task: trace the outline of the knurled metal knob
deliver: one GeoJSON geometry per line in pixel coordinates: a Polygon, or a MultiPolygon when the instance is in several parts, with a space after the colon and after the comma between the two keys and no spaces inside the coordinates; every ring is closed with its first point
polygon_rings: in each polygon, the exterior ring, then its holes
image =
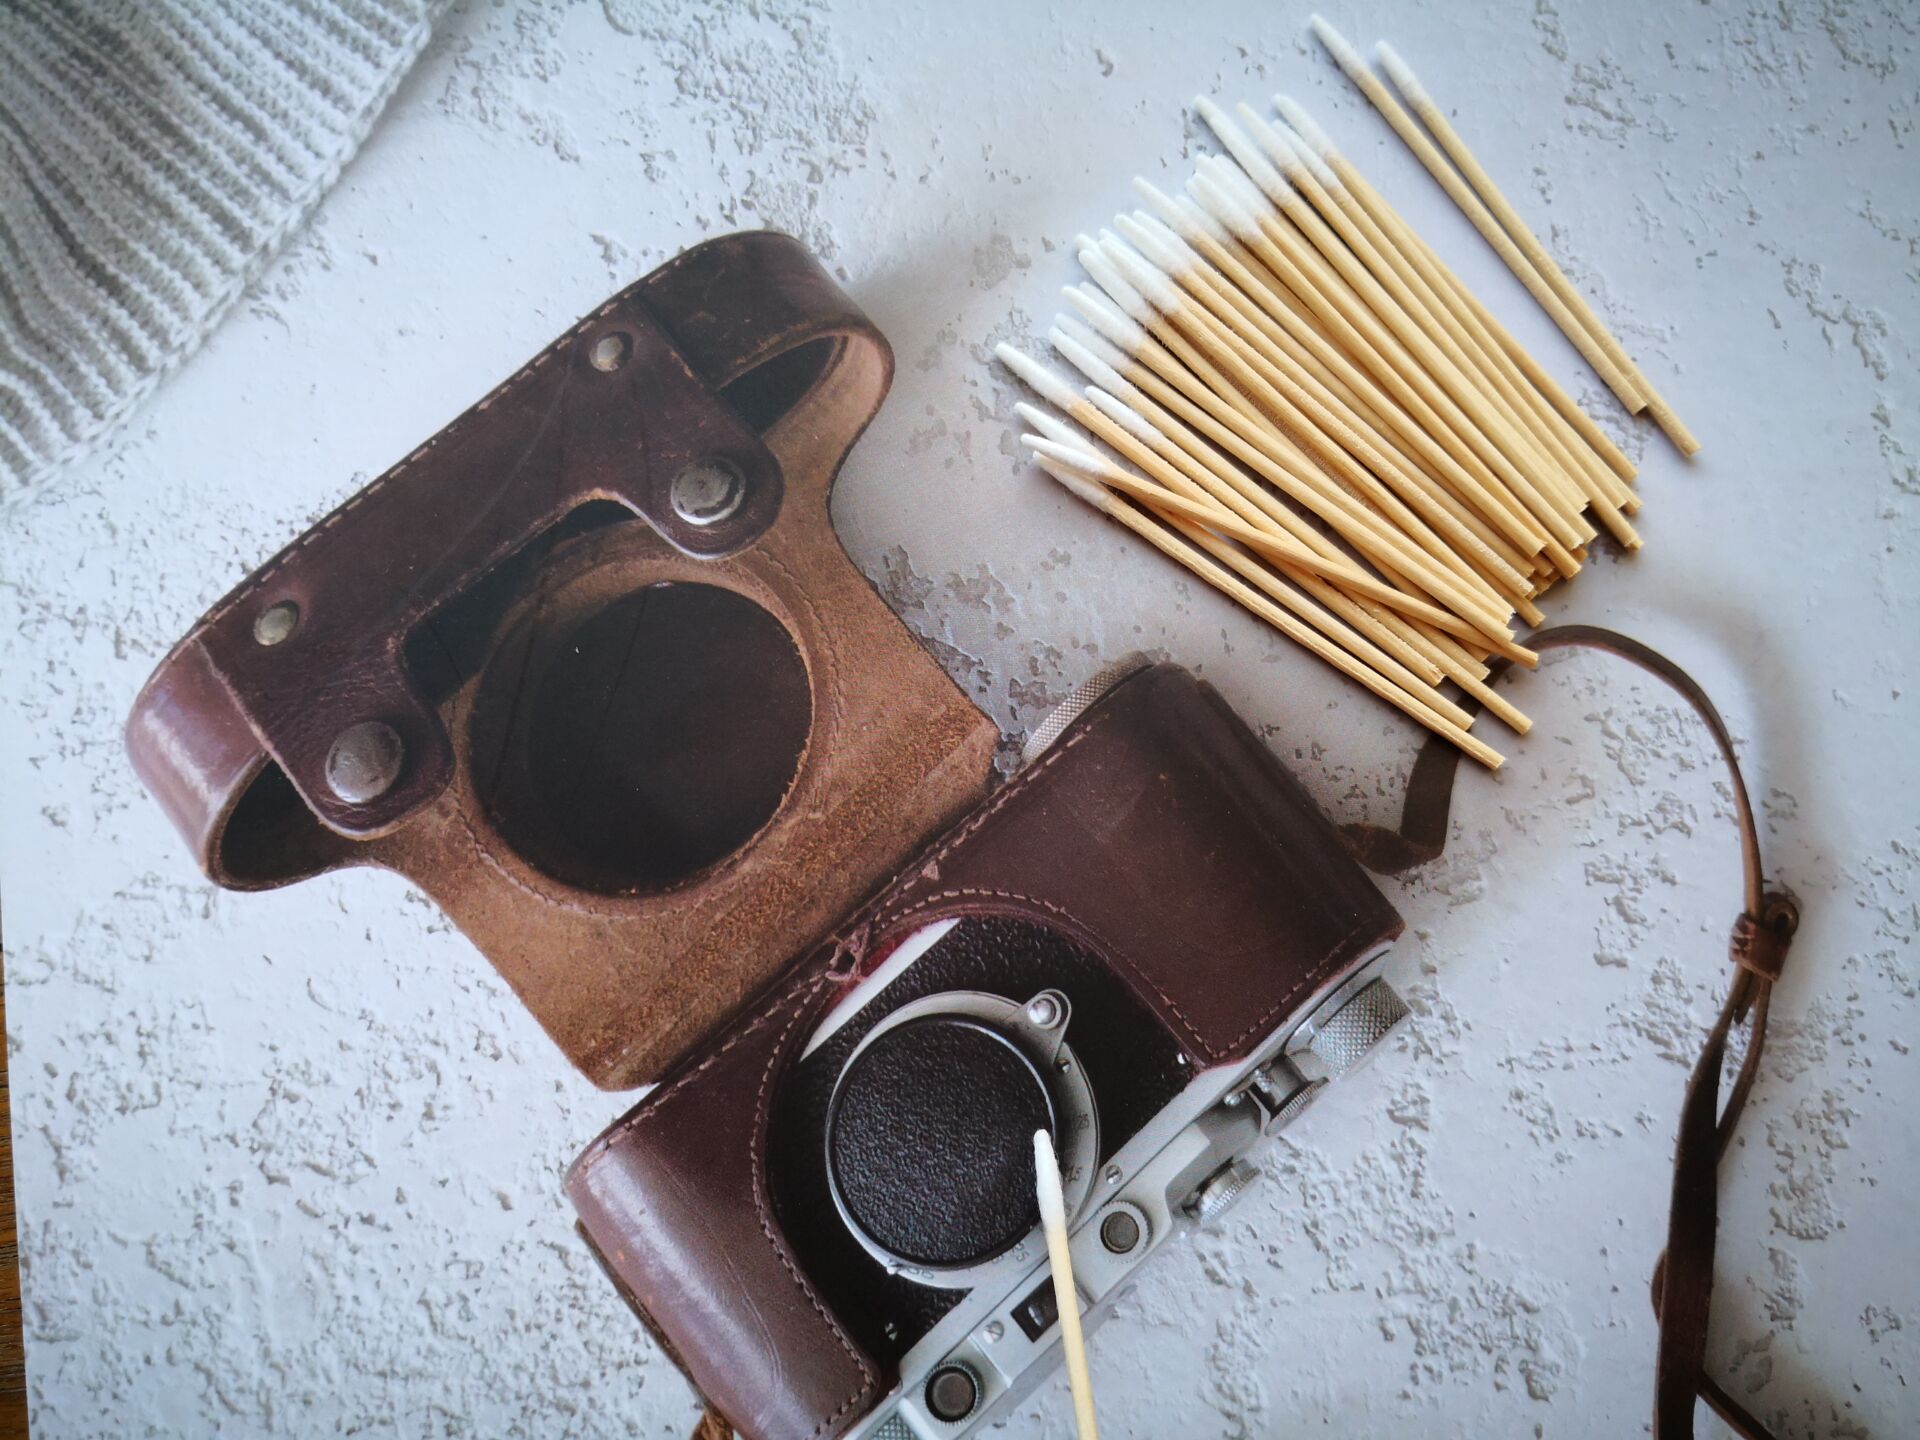
{"type": "Polygon", "coordinates": [[[1069,692],[1034,729],[1022,749],[1021,765],[1030,764],[1055,742],[1073,722],[1107,692],[1129,676],[1153,663],[1149,657],[1136,651],[1109,663],[1069,692]]]}
{"type": "Polygon", "coordinates": [[[1266,1126],[1265,1133],[1270,1136],[1278,1133],[1290,1125],[1314,1103],[1327,1086],[1328,1080],[1317,1078],[1301,1083],[1274,1111],[1266,1126]]]}
{"type": "Polygon", "coordinates": [[[930,1377],[925,1388],[926,1405],[936,1419],[951,1424],[956,1424],[971,1415],[978,1407],[982,1391],[981,1377],[973,1366],[964,1362],[949,1360],[937,1368],[930,1377]]]}
{"type": "Polygon", "coordinates": [[[1335,1014],[1319,1024],[1308,1047],[1335,1078],[1351,1069],[1412,1013],[1404,1001],[1384,980],[1374,979],[1354,994],[1335,1014]]]}
{"type": "Polygon", "coordinates": [[[1235,1159],[1220,1167],[1198,1186],[1185,1204],[1186,1213],[1199,1225],[1210,1224],[1225,1214],[1240,1200],[1259,1172],[1245,1160],[1235,1159]]]}

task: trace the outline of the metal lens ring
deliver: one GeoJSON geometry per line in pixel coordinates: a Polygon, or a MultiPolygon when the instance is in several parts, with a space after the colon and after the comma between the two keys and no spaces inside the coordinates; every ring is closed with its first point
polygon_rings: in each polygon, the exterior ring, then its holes
{"type": "MultiPolygon", "coordinates": [[[[891,1273],[940,1289],[967,1289],[1021,1273],[1038,1259],[1045,1248],[1037,1222],[1018,1226],[1009,1240],[989,1253],[952,1261],[905,1253],[870,1232],[885,1227],[861,1220],[863,1200],[858,1188],[869,1176],[842,1175],[843,1107],[868,1058],[880,1048],[901,1042],[913,1027],[943,1026],[973,1043],[988,1035],[1019,1058],[1007,1072],[1030,1077],[1045,1093],[1039,1110],[1054,1135],[1061,1165],[1063,1193],[1069,1217],[1077,1216],[1091,1191],[1097,1171],[1099,1134],[1094,1096],[1084,1070],[1065,1038],[1072,1013],[1067,997],[1059,990],[1044,990],[1022,1002],[978,991],[948,991],[926,997],[896,1010],[864,1037],[844,1061],[828,1106],[826,1171],[831,1196],[839,1217],[863,1249],[891,1273]]],[[[937,1194],[902,1194],[899,1204],[921,1224],[944,1222],[937,1194]]],[[[880,1157],[901,1188],[911,1189],[915,1156],[893,1153],[880,1157]]],[[[939,1098],[948,1109],[967,1106],[975,1098],[960,1088],[939,1098]]],[[[1031,1130],[1001,1138],[1030,1152],[1031,1130]]],[[[972,1217],[951,1216],[957,1230],[972,1217]]]]}

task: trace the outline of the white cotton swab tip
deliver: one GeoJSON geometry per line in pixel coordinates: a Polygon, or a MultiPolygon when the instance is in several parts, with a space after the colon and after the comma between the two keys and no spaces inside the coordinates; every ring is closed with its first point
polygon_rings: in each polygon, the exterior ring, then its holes
{"type": "Polygon", "coordinates": [[[1202,232],[1223,246],[1230,238],[1230,233],[1210,216],[1184,208],[1179,200],[1165,194],[1143,177],[1135,177],[1133,187],[1155,215],[1185,241],[1192,245],[1202,232]]]}
{"type": "Polygon", "coordinates": [[[1075,315],[1059,314],[1056,318],[1054,330],[1069,340],[1082,347],[1105,366],[1117,371],[1129,363],[1129,358],[1121,349],[1075,315]]]}
{"type": "Polygon", "coordinates": [[[1189,179],[1188,188],[1194,199],[1211,215],[1229,228],[1236,237],[1250,244],[1260,238],[1260,229],[1253,215],[1208,174],[1201,171],[1189,179]]]}
{"type": "Polygon", "coordinates": [[[1177,278],[1197,268],[1199,259],[1177,236],[1149,216],[1116,216],[1115,224],[1128,243],[1166,274],[1177,278]]]}
{"type": "Polygon", "coordinates": [[[1382,67],[1409,102],[1417,107],[1433,104],[1431,98],[1410,68],[1389,43],[1382,41],[1376,45],[1375,54],[1382,67]]]}
{"type": "Polygon", "coordinates": [[[1203,208],[1190,195],[1184,194],[1174,200],[1176,218],[1169,221],[1189,243],[1197,243],[1202,233],[1223,247],[1233,244],[1234,237],[1231,230],[1203,208]]]}
{"type": "Polygon", "coordinates": [[[1017,416],[1033,429],[1053,441],[1090,455],[1094,453],[1085,437],[1057,417],[1024,402],[1015,405],[1017,416]]]}
{"type": "Polygon", "coordinates": [[[1304,163],[1283,136],[1246,102],[1240,102],[1236,107],[1236,114],[1240,122],[1268,159],[1278,166],[1290,181],[1295,180],[1297,172],[1304,170],[1304,163]]]}
{"type": "Polygon", "coordinates": [[[1049,459],[1089,476],[1101,477],[1118,468],[1098,455],[1077,446],[1038,435],[1028,434],[1021,437],[1022,445],[1044,459],[1049,459]]]}
{"type": "Polygon", "coordinates": [[[1351,44],[1320,15],[1316,13],[1310,19],[1310,25],[1315,35],[1332,56],[1343,71],[1352,76],[1366,71],[1364,61],[1351,44]]]}
{"type": "Polygon", "coordinates": [[[1088,386],[1087,393],[1089,400],[1104,414],[1139,439],[1151,445],[1163,437],[1145,418],[1104,390],[1094,386],[1088,386]]]}
{"type": "Polygon", "coordinates": [[[1294,158],[1323,188],[1333,189],[1339,182],[1319,152],[1290,124],[1283,120],[1278,123],[1264,123],[1265,132],[1277,138],[1294,158]]]}
{"type": "Polygon", "coordinates": [[[1148,336],[1141,327],[1111,304],[1102,293],[1090,286],[1066,287],[1063,292],[1069,303],[1097,332],[1129,356],[1144,348],[1148,336]]]}
{"type": "Polygon", "coordinates": [[[1132,319],[1140,325],[1152,324],[1153,309],[1135,287],[1122,277],[1115,265],[1100,250],[1090,250],[1080,254],[1080,262],[1101,289],[1132,319]]]}
{"type": "Polygon", "coordinates": [[[1003,343],[995,347],[996,356],[1025,383],[1045,400],[1063,410],[1070,410],[1080,400],[1073,388],[1060,379],[1049,370],[1010,345],[1003,343]]]}
{"type": "Polygon", "coordinates": [[[1110,496],[1099,486],[1075,473],[1070,465],[1041,455],[1039,459],[1040,468],[1050,477],[1088,504],[1103,511],[1109,510],[1113,503],[1110,496]]]}
{"type": "Polygon", "coordinates": [[[1289,126],[1304,139],[1314,152],[1330,162],[1338,153],[1329,136],[1300,104],[1285,94],[1276,94],[1273,98],[1276,109],[1289,126]]]}
{"type": "Polygon", "coordinates": [[[1047,1130],[1036,1130],[1034,1144],[1038,1202],[1048,1249],[1064,1356],[1074,1405],[1078,1440],[1099,1440],[1079,1309],[1079,1299],[1073,1277],[1066,1216],[1057,1159],[1047,1130]]]}
{"type": "MultiPolygon", "coordinates": [[[[1126,383],[1116,370],[1089,347],[1081,343],[1058,325],[1049,332],[1049,340],[1058,352],[1085,375],[1093,384],[1112,389],[1125,387],[1126,383]]],[[[1088,336],[1097,341],[1098,336],[1088,336]]]]}
{"type": "Polygon", "coordinates": [[[1216,106],[1209,102],[1200,114],[1233,158],[1258,187],[1278,204],[1284,204],[1290,193],[1289,186],[1283,177],[1261,153],[1259,148],[1237,124],[1216,106]]]}
{"type": "Polygon", "coordinates": [[[1177,287],[1115,236],[1102,250],[1117,265],[1128,282],[1162,312],[1171,314],[1183,307],[1185,301],[1177,287]]]}

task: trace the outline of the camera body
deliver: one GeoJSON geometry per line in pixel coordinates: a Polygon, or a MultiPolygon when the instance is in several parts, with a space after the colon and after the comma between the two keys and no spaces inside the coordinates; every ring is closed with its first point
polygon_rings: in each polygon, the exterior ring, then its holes
{"type": "Polygon", "coordinates": [[[893,363],[885,340],[794,240],[748,233],[691,250],[607,302],[482,401],[248,578],[174,647],[136,701],[127,736],[135,766],[218,884],[260,889],[353,863],[402,872],[454,918],[581,1071],[607,1089],[655,1087],[575,1161],[565,1182],[590,1246],[645,1323],[720,1412],[748,1437],[959,1435],[988,1422],[1048,1371],[1057,1352],[1033,1189],[1031,1134],[1048,1129],[1062,1158],[1077,1273],[1092,1320],[1103,1316],[1145,1256],[1224,1210],[1251,1176],[1245,1158],[1405,1014],[1375,970],[1401,922],[1297,783],[1211,688],[1174,666],[1131,662],[1086,683],[1034,734],[1018,772],[991,785],[998,735],[844,556],[827,513],[833,475],[884,396],[893,363]]]}

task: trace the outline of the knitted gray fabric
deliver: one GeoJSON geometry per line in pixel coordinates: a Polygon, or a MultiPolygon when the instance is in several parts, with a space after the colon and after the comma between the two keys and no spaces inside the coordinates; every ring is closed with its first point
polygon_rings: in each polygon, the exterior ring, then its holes
{"type": "Polygon", "coordinates": [[[0,497],[32,481],[99,438],[195,348],[337,177],[426,41],[442,0],[0,0],[0,497]]]}

